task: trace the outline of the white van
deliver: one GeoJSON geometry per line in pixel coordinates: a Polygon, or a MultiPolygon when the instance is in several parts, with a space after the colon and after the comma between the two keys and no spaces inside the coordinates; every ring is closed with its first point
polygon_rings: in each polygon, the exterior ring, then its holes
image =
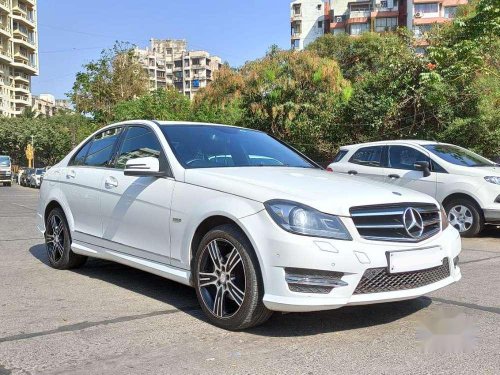
{"type": "Polygon", "coordinates": [[[435,198],[444,206],[451,224],[465,237],[476,236],[483,228],[485,223],[500,223],[500,166],[481,156],[459,146],[428,141],[409,140],[386,141],[353,145],[341,147],[333,162],[328,166],[328,170],[337,173],[348,174],[356,178],[363,177],[423,192],[435,198]]]}
{"type": "Polygon", "coordinates": [[[6,156],[0,155],[0,184],[3,184],[3,186],[11,186],[12,182],[11,160],[9,156],[6,156]]]}

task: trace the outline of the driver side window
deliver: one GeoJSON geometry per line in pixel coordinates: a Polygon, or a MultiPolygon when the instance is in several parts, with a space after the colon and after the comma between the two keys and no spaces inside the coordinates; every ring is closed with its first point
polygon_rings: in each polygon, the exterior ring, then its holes
{"type": "Polygon", "coordinates": [[[127,162],[132,159],[147,157],[152,157],[160,159],[160,169],[165,170],[163,162],[162,149],[157,137],[150,128],[137,126],[133,126],[128,128],[116,158],[115,168],[124,169],[127,162]]]}

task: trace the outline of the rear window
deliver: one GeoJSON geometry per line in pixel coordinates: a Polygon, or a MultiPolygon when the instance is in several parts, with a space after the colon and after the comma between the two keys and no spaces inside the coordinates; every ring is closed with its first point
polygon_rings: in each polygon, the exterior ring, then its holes
{"type": "Polygon", "coordinates": [[[341,161],[348,152],[348,150],[340,150],[335,156],[333,159],[332,163],[336,163],[341,161]]]}
{"type": "Polygon", "coordinates": [[[349,161],[352,163],[369,166],[379,167],[381,166],[383,146],[373,146],[367,147],[362,148],[355,152],[349,161]]]}

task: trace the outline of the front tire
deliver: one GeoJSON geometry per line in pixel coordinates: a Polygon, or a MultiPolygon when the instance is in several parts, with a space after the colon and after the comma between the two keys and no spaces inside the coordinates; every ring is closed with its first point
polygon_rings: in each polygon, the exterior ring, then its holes
{"type": "Polygon", "coordinates": [[[202,309],[212,324],[228,330],[241,330],[256,326],[265,322],[273,314],[263,304],[264,289],[258,261],[250,243],[244,234],[235,225],[223,225],[213,229],[204,236],[194,256],[193,269],[194,281],[197,297],[202,309]]]}
{"type": "Polygon", "coordinates": [[[45,240],[48,258],[51,267],[62,270],[81,267],[86,261],[88,257],[73,253],[71,249],[71,238],[66,218],[63,211],[59,208],[54,208],[49,214],[46,221],[45,240]]]}
{"type": "Polygon", "coordinates": [[[456,198],[446,203],[445,207],[448,217],[449,223],[459,231],[462,237],[473,237],[478,235],[484,228],[484,220],[482,212],[475,202],[465,198],[456,198]]]}

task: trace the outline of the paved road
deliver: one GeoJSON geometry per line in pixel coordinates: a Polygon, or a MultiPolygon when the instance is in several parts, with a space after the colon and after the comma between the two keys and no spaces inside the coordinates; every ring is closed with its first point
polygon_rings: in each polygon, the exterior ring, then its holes
{"type": "Polygon", "coordinates": [[[500,229],[492,228],[480,238],[464,241],[464,250],[461,257],[463,278],[461,282],[428,296],[411,301],[360,307],[351,307],[320,313],[275,315],[263,326],[246,332],[230,333],[209,325],[198,307],[194,291],[189,288],[137,270],[109,262],[90,260],[84,268],[74,271],[57,271],[48,267],[41,235],[35,230],[34,219],[38,190],[16,186],[0,190],[0,373],[89,374],[198,373],[211,374],[307,374],[347,373],[366,374],[429,374],[448,373],[499,374],[500,367],[500,229]]]}

